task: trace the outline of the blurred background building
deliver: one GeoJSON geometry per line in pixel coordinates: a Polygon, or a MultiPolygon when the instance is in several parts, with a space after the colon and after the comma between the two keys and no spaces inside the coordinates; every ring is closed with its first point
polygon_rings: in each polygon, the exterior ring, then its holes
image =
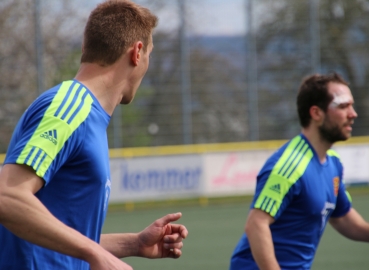
{"type": "MultiPolygon", "coordinates": [[[[137,0],[135,2],[145,5],[159,15],[159,25],[154,34],[154,48],[149,69],[132,105],[117,107],[108,130],[110,148],[235,142],[289,139],[300,130],[295,107],[296,92],[303,77],[313,73],[339,72],[349,83],[356,102],[355,106],[360,118],[355,121],[353,136],[369,135],[369,92],[367,87],[369,79],[369,1],[362,0],[137,0]]],[[[80,59],[83,30],[89,12],[101,1],[43,0],[0,0],[0,153],[5,153],[13,129],[20,116],[38,94],[63,80],[71,79],[77,71],[80,59]]]]}

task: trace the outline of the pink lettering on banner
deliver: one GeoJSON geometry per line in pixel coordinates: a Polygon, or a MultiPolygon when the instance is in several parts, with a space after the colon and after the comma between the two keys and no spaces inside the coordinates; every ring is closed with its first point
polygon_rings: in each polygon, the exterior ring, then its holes
{"type": "Polygon", "coordinates": [[[252,184],[256,182],[256,178],[259,170],[240,171],[239,168],[243,166],[240,164],[238,156],[235,154],[230,154],[227,158],[221,169],[219,174],[212,179],[212,185],[219,187],[220,186],[243,186],[252,184]]]}

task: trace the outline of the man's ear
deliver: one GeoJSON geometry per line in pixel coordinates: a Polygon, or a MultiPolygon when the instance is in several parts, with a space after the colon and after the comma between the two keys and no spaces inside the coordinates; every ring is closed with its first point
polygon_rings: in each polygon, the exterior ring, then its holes
{"type": "Polygon", "coordinates": [[[321,122],[324,118],[325,114],[323,110],[317,106],[312,106],[309,111],[310,113],[310,115],[312,119],[313,120],[317,122],[321,122]]]}
{"type": "Polygon", "coordinates": [[[141,58],[141,55],[143,51],[143,43],[140,41],[138,41],[134,43],[132,53],[132,61],[134,66],[136,66],[138,65],[141,58]]]}

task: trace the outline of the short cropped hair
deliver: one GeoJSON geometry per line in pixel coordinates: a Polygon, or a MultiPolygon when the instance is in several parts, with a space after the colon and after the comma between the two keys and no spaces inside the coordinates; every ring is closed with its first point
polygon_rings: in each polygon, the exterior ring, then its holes
{"type": "Polygon", "coordinates": [[[89,17],[84,31],[83,50],[81,58],[81,63],[96,63],[102,66],[108,66],[114,64],[127,50],[131,46],[137,41],[143,41],[143,51],[146,52],[152,33],[158,22],[158,18],[147,9],[128,0],[107,0],[96,7],[91,13],[89,17]]]}
{"type": "Polygon", "coordinates": [[[335,72],[327,75],[316,74],[308,76],[303,79],[301,84],[299,90],[297,98],[297,109],[300,123],[302,127],[308,127],[311,119],[310,110],[311,106],[317,106],[325,112],[328,110],[328,106],[333,99],[333,96],[329,93],[328,88],[328,84],[331,82],[342,84],[348,86],[348,82],[345,81],[340,75],[335,72]]]}

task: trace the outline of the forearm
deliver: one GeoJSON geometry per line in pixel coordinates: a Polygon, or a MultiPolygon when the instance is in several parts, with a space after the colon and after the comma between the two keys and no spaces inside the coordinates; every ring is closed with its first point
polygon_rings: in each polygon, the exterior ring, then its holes
{"type": "Polygon", "coordinates": [[[362,224],[358,224],[355,226],[350,227],[341,232],[341,234],[350,239],[356,241],[369,242],[369,224],[367,223],[360,223],[362,224]]]}
{"type": "Polygon", "coordinates": [[[115,256],[119,258],[134,256],[139,256],[139,251],[138,238],[137,234],[133,233],[119,233],[115,234],[101,234],[100,243],[101,246],[115,256]]]}
{"type": "Polygon", "coordinates": [[[365,221],[359,213],[355,209],[351,208],[349,212],[343,217],[337,218],[331,218],[330,223],[337,231],[346,237],[352,240],[359,241],[369,242],[369,223],[365,221]]]}
{"type": "Polygon", "coordinates": [[[3,226],[19,237],[30,242],[61,253],[87,261],[95,256],[98,249],[101,249],[99,245],[81,234],[75,230],[67,226],[54,217],[36,197],[30,192],[1,192],[0,199],[0,221],[3,226]]]}

